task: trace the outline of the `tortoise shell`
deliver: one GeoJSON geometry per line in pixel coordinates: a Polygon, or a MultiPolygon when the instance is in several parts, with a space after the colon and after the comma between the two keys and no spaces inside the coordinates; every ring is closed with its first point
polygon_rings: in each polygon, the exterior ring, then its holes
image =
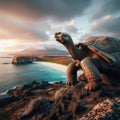
{"type": "Polygon", "coordinates": [[[115,38],[111,37],[100,36],[98,37],[91,36],[91,37],[86,38],[88,39],[83,40],[82,44],[87,45],[87,46],[90,50],[94,52],[100,56],[106,61],[111,63],[120,64],[120,39],[115,38]]]}

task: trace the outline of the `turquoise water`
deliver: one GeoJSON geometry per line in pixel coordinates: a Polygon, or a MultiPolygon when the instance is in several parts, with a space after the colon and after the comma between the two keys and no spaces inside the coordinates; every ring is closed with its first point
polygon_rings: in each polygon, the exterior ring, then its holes
{"type": "Polygon", "coordinates": [[[0,94],[6,93],[5,92],[8,90],[15,87],[20,85],[27,84],[33,81],[38,81],[38,82],[42,81],[53,82],[57,81],[61,81],[65,82],[66,80],[66,76],[64,71],[60,71],[50,67],[45,66],[39,63],[28,64],[22,65],[16,65],[10,64],[12,59],[10,58],[0,58],[0,94]],[[4,63],[10,63],[8,64],[2,64],[4,63]]]}

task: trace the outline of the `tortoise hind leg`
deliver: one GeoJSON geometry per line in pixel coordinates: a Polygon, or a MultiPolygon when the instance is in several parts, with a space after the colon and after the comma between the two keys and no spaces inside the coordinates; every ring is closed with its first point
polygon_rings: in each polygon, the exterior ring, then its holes
{"type": "Polygon", "coordinates": [[[88,82],[85,86],[85,88],[84,86],[85,90],[89,90],[89,91],[97,89],[101,87],[101,83],[102,79],[100,73],[98,69],[98,64],[100,64],[96,62],[98,62],[96,59],[88,57],[84,58],[81,62],[81,66],[84,73],[86,77],[88,82]]]}

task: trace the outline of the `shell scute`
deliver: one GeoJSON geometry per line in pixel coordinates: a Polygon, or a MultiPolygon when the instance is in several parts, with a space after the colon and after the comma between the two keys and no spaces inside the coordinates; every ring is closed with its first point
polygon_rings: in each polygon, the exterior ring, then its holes
{"type": "Polygon", "coordinates": [[[86,39],[82,41],[84,42],[81,42],[89,47],[88,48],[100,56],[108,62],[115,63],[119,63],[120,59],[120,39],[115,38],[111,37],[99,36],[100,37],[91,36],[86,39]]]}

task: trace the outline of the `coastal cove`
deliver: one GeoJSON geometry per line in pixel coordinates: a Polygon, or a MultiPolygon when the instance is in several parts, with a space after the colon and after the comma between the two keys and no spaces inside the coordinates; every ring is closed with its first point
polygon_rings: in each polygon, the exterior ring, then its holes
{"type": "Polygon", "coordinates": [[[18,86],[23,85],[30,83],[34,81],[40,82],[44,81],[45,82],[54,82],[61,81],[65,82],[66,80],[66,73],[65,75],[66,66],[52,63],[46,62],[36,62],[32,64],[16,65],[11,64],[11,58],[1,58],[0,61],[0,96],[2,96],[7,93],[7,91],[18,86]]]}

